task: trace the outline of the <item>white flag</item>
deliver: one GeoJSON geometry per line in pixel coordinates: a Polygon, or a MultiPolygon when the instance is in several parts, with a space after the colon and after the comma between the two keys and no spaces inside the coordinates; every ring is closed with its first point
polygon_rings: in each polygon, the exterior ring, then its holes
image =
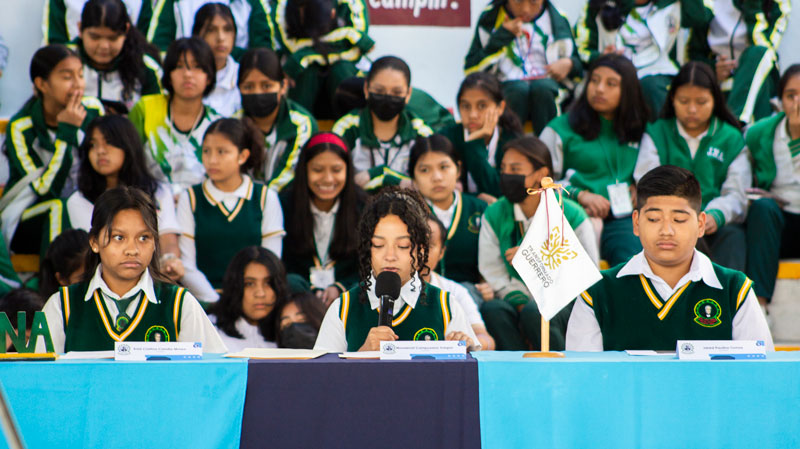
{"type": "Polygon", "coordinates": [[[543,318],[549,320],[581,293],[601,279],[601,274],[582,246],[573,230],[565,218],[553,189],[545,189],[532,222],[512,260],[512,264],[528,288],[537,304],[543,318]]]}

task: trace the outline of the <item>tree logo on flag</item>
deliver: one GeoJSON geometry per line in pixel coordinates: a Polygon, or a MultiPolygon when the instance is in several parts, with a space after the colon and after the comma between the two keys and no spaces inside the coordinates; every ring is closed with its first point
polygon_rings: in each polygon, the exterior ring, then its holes
{"type": "Polygon", "coordinates": [[[559,227],[554,227],[549,234],[549,238],[542,243],[541,255],[543,263],[548,269],[553,270],[557,269],[561,263],[569,260],[574,259],[578,256],[577,252],[571,249],[569,240],[561,238],[561,231],[559,227]]]}

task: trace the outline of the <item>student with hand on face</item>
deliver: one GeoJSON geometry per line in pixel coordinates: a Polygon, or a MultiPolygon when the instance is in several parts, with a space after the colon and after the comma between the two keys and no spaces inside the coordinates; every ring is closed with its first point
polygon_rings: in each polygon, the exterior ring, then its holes
{"type": "Polygon", "coordinates": [[[628,261],[602,272],[602,279],[577,298],[568,324],[566,348],[574,351],[675,350],[677,340],[762,340],[768,350],[774,350],[771,334],[752,287],[753,282],[742,273],[713,263],[695,248],[697,241],[704,233],[707,214],[701,210],[702,197],[699,182],[689,170],[664,164],[647,173],[637,184],[637,204],[632,219],[635,233],[641,240],[644,250],[628,261]]]}

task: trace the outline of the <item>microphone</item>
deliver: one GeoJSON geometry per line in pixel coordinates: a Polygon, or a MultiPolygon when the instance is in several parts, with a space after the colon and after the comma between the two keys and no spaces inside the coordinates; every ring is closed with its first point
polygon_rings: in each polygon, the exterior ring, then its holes
{"type": "Polygon", "coordinates": [[[376,279],[375,291],[380,301],[380,309],[378,326],[387,326],[391,327],[394,302],[400,295],[401,285],[401,281],[400,277],[397,273],[389,271],[384,271],[379,274],[376,279]]]}

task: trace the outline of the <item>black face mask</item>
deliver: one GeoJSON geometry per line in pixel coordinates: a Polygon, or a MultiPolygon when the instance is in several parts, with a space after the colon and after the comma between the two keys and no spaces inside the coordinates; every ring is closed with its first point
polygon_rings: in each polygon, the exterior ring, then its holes
{"type": "Polygon", "coordinates": [[[501,174],[500,185],[503,194],[511,203],[521,203],[527,196],[527,190],[525,183],[526,175],[506,174],[501,174]]]}
{"type": "Polygon", "coordinates": [[[278,92],[273,93],[253,94],[241,94],[242,106],[246,115],[259,118],[265,117],[271,114],[277,107],[279,103],[278,92]]]}
{"type": "Polygon", "coordinates": [[[382,121],[388,121],[392,119],[402,112],[405,106],[405,97],[399,96],[379,94],[370,93],[367,101],[369,109],[373,112],[378,119],[382,121]]]}
{"type": "Polygon", "coordinates": [[[313,349],[318,333],[318,332],[310,323],[293,323],[279,332],[281,332],[281,346],[285,348],[304,349],[313,349]]]}

